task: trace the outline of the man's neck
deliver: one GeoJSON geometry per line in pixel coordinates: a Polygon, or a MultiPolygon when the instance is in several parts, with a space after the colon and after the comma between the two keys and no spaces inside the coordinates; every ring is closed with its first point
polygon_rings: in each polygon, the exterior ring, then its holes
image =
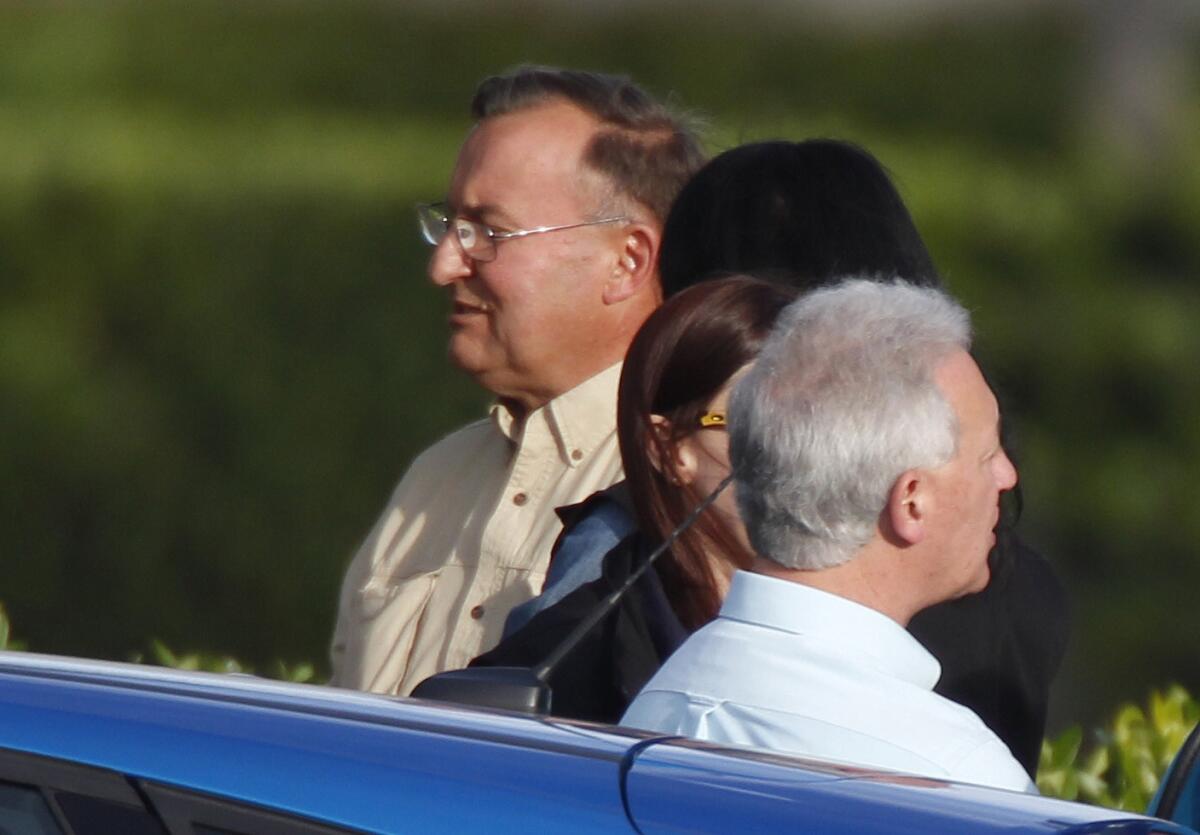
{"type": "Polygon", "coordinates": [[[552,401],[572,391],[620,362],[619,355],[614,361],[588,368],[580,374],[557,381],[555,385],[536,390],[501,392],[495,392],[498,401],[506,407],[517,422],[521,422],[531,414],[552,401]]]}
{"type": "Polygon", "coordinates": [[[831,568],[812,570],[789,569],[769,559],[757,557],[752,568],[754,572],[811,587],[843,598],[880,612],[904,627],[920,608],[904,594],[906,585],[893,569],[894,562],[868,544],[848,562],[831,568]]]}
{"type": "Polygon", "coordinates": [[[588,347],[578,347],[572,352],[571,363],[545,370],[537,387],[529,387],[523,390],[499,391],[493,390],[499,398],[509,406],[515,416],[526,416],[586,382],[599,374],[623,361],[628,347],[643,323],[661,302],[661,293],[657,279],[630,298],[625,300],[607,316],[606,326],[595,330],[599,336],[588,347]]]}

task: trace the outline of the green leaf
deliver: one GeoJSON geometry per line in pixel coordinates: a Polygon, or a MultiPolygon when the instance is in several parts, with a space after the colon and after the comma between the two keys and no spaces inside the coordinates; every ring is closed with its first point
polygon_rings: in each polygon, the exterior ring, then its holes
{"type": "Polygon", "coordinates": [[[1163,775],[1200,714],[1200,705],[1181,686],[1173,685],[1162,692],[1154,691],[1149,694],[1145,709],[1133,703],[1118,706],[1110,725],[1092,730],[1088,747],[1083,747],[1083,733],[1075,726],[1053,739],[1043,741],[1037,785],[1044,794],[1065,799],[1078,799],[1118,809],[1142,811],[1155,792],[1163,775]]]}
{"type": "Polygon", "coordinates": [[[163,642],[158,639],[151,639],[151,651],[155,662],[161,666],[176,667],[180,667],[181,661],[175,655],[163,642]]]}
{"type": "Polygon", "coordinates": [[[1076,725],[1070,727],[1058,736],[1051,744],[1051,763],[1057,767],[1069,767],[1075,763],[1082,741],[1083,735],[1081,726],[1076,725]]]}

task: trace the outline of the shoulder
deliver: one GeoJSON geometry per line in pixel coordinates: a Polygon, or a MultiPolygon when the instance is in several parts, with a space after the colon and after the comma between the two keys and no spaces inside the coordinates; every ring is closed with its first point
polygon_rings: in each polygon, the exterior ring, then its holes
{"type": "Polygon", "coordinates": [[[657,543],[643,534],[635,527],[604,555],[602,563],[602,575],[608,585],[616,589],[636,570],[641,566],[654,551],[657,543]]]}
{"type": "Polygon", "coordinates": [[[502,448],[506,442],[489,419],[483,418],[453,431],[420,452],[409,467],[409,472],[418,471],[441,466],[451,461],[456,461],[478,453],[480,449],[495,445],[502,448]]]}
{"type": "Polygon", "coordinates": [[[384,532],[385,528],[393,528],[404,523],[409,514],[437,507],[457,507],[462,512],[479,502],[479,487],[481,483],[494,481],[508,464],[509,455],[505,440],[487,420],[475,422],[453,432],[419,453],[395,485],[368,543],[384,532]]]}
{"type": "Polygon", "coordinates": [[[483,419],[471,423],[452,432],[418,453],[412,461],[395,487],[394,494],[399,495],[415,485],[419,489],[448,480],[462,480],[464,472],[506,464],[509,458],[508,443],[489,420],[483,419]]]}
{"type": "Polygon", "coordinates": [[[611,527],[615,525],[624,528],[626,533],[633,528],[634,511],[626,480],[620,480],[606,488],[594,492],[582,501],[555,508],[555,512],[567,529],[586,522],[594,524],[599,520],[611,527]]]}
{"type": "Polygon", "coordinates": [[[981,740],[949,767],[950,776],[957,781],[980,784],[1014,791],[1036,793],[1037,789],[1026,772],[1002,741],[993,735],[981,740]]]}
{"type": "Polygon", "coordinates": [[[1016,759],[1006,744],[970,709],[937,694],[929,693],[931,713],[925,718],[934,720],[926,731],[928,741],[941,748],[940,761],[951,779],[1019,791],[1027,791],[1033,788],[1029,775],[1016,759]]]}

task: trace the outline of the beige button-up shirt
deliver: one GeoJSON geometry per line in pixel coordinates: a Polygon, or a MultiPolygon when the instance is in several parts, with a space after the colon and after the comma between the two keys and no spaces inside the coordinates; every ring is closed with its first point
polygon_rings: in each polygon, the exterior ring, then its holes
{"type": "Polygon", "coordinates": [[[404,695],[425,678],[440,671],[460,668],[498,642],[508,611],[541,591],[551,548],[562,527],[553,508],[581,500],[621,479],[622,473],[615,428],[616,394],[620,365],[605,370],[517,422],[506,406],[493,405],[490,418],[473,423],[441,440],[418,457],[398,485],[378,522],[352,561],[341,589],[338,618],[331,650],[334,685],[404,695]]]}

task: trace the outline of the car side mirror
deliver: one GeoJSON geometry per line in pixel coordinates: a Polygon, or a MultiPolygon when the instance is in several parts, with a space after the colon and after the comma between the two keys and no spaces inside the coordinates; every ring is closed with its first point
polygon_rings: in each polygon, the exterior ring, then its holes
{"type": "Polygon", "coordinates": [[[551,688],[530,669],[522,667],[475,667],[443,672],[425,679],[411,693],[412,697],[484,707],[496,708],[537,715],[549,714],[551,703],[551,688]]]}

